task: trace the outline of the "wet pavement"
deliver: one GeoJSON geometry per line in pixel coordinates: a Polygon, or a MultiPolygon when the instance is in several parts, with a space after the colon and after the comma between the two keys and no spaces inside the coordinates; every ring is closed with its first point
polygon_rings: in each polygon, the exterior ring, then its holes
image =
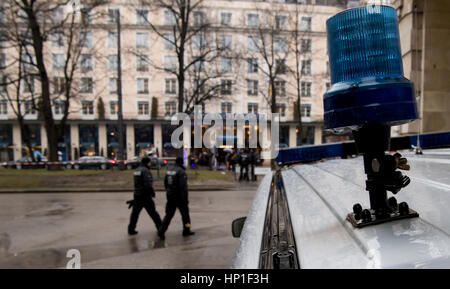
{"type": "MultiPolygon", "coordinates": [[[[256,185],[242,185],[239,191],[190,191],[190,210],[193,230],[197,234],[189,237],[181,237],[182,226],[181,217],[178,210],[167,232],[165,241],[160,241],[157,236],[155,226],[144,209],[141,213],[137,228],[139,235],[129,237],[126,233],[130,212],[125,202],[132,198],[132,193],[78,193],[0,194],[0,268],[65,268],[69,260],[66,256],[69,249],[80,250],[81,268],[230,268],[239,241],[231,236],[231,220],[247,215],[256,189],[256,185]]],[[[158,213],[163,217],[165,204],[165,193],[158,191],[155,200],[158,213]]]]}

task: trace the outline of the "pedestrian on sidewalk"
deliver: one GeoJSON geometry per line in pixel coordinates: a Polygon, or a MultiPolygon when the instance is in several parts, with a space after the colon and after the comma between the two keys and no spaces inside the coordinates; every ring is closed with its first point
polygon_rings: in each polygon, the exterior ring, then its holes
{"type": "Polygon", "coordinates": [[[158,231],[158,234],[161,240],[165,240],[165,234],[177,208],[180,212],[182,217],[183,227],[182,236],[189,236],[195,234],[195,233],[191,231],[191,225],[188,204],[188,194],[187,175],[185,171],[185,167],[183,165],[183,158],[177,156],[175,165],[168,166],[164,182],[167,197],[166,214],[158,231]]]}
{"type": "Polygon", "coordinates": [[[155,197],[155,193],[152,184],[153,181],[151,173],[149,169],[151,161],[149,157],[143,157],[140,165],[133,174],[134,180],[134,199],[132,202],[132,207],[133,207],[130,218],[130,222],[128,226],[128,235],[134,235],[138,233],[135,229],[138,221],[139,215],[142,209],[145,208],[147,212],[155,224],[155,225],[158,230],[161,225],[161,220],[160,216],[156,210],[154,201],[151,199],[155,197]]]}

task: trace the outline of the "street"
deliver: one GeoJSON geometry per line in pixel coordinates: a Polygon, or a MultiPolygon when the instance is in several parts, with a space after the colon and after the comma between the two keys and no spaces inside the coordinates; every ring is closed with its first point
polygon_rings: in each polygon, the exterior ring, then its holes
{"type": "MultiPolygon", "coordinates": [[[[178,210],[167,232],[165,241],[160,241],[157,236],[155,226],[144,209],[141,213],[137,227],[138,235],[129,237],[126,230],[130,213],[125,202],[132,198],[132,193],[70,193],[0,194],[0,268],[65,268],[69,259],[66,255],[68,250],[77,249],[80,253],[81,268],[230,268],[235,250],[239,243],[239,239],[234,239],[231,234],[231,220],[247,214],[256,189],[256,185],[242,185],[241,190],[225,191],[190,191],[190,211],[192,222],[192,229],[196,234],[190,237],[182,237],[181,232],[182,228],[181,217],[178,210]]],[[[157,210],[163,218],[165,205],[165,192],[157,192],[155,200],[157,210]]]]}

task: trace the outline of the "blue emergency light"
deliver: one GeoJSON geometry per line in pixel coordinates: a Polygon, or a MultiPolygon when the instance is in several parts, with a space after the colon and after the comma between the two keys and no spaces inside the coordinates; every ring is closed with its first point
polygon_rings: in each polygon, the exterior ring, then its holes
{"type": "Polygon", "coordinates": [[[417,112],[413,84],[403,76],[403,70],[396,10],[388,6],[368,6],[345,10],[329,18],[326,23],[331,77],[331,86],[324,96],[324,125],[326,129],[356,129],[366,123],[381,123],[387,125],[398,125],[417,119],[417,112]]]}

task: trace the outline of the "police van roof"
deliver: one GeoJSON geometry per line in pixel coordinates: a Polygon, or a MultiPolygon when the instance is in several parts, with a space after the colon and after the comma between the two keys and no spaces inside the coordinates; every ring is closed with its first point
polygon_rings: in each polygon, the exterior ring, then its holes
{"type": "MultiPolygon", "coordinates": [[[[420,214],[419,218],[399,220],[363,228],[355,228],[345,219],[355,202],[359,202],[365,207],[369,206],[369,198],[365,191],[365,176],[361,157],[350,159],[338,159],[310,164],[296,165],[281,171],[295,239],[297,256],[301,268],[450,268],[450,211],[447,206],[450,202],[450,176],[448,170],[450,163],[450,149],[425,150],[423,155],[416,155],[412,152],[402,153],[410,161],[411,169],[408,173],[412,183],[396,196],[401,201],[406,201],[420,214]]],[[[269,173],[263,180],[256,195],[241,236],[241,242],[233,263],[233,268],[258,268],[265,215],[270,188],[271,174],[269,173]]]]}

